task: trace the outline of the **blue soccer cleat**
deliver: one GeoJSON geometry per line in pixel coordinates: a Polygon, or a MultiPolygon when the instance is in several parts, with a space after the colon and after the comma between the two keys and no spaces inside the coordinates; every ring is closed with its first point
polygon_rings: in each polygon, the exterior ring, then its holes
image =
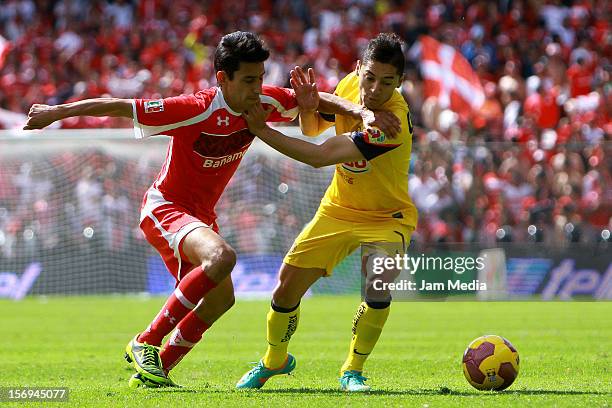
{"type": "Polygon", "coordinates": [[[362,372],[351,370],[344,372],[341,378],[339,379],[340,383],[341,390],[349,392],[365,392],[370,391],[370,386],[366,385],[365,382],[368,378],[361,376],[362,372]]]}
{"type": "Polygon", "coordinates": [[[289,354],[284,365],[280,368],[273,370],[265,367],[262,360],[241,378],[236,385],[236,388],[241,389],[260,389],[272,376],[291,373],[295,368],[296,364],[296,360],[293,355],[289,354]]]}

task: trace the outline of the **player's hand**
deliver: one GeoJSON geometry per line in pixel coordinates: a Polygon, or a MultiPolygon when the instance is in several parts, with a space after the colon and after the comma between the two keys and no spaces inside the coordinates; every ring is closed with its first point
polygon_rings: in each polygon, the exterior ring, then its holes
{"type": "Polygon", "coordinates": [[[396,115],[389,111],[379,110],[373,111],[364,107],[361,111],[361,116],[363,123],[364,129],[375,127],[379,128],[383,133],[391,138],[396,138],[401,132],[401,121],[396,115]]]}
{"type": "Polygon", "coordinates": [[[268,127],[266,121],[273,109],[272,105],[268,109],[264,110],[261,103],[257,103],[247,111],[243,111],[242,115],[245,119],[250,132],[254,134],[254,135],[258,135],[264,130],[268,127]]]}
{"type": "Polygon", "coordinates": [[[292,88],[294,89],[300,112],[314,112],[317,110],[319,103],[319,96],[315,78],[315,74],[312,68],[308,68],[308,76],[301,67],[297,66],[289,72],[291,76],[290,81],[292,88]]]}
{"type": "Polygon", "coordinates": [[[54,106],[47,105],[43,104],[34,104],[30,109],[28,115],[28,119],[23,129],[26,130],[41,129],[60,119],[57,114],[54,106]]]}

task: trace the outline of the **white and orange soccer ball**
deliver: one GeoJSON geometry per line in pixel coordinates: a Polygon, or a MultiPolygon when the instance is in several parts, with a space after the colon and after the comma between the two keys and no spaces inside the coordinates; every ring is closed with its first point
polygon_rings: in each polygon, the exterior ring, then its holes
{"type": "Polygon", "coordinates": [[[462,365],[464,374],[468,382],[474,387],[479,390],[504,390],[512,384],[518,375],[519,369],[519,356],[517,351],[511,343],[505,338],[495,335],[485,335],[476,339],[469,344],[464,353],[462,365]]]}

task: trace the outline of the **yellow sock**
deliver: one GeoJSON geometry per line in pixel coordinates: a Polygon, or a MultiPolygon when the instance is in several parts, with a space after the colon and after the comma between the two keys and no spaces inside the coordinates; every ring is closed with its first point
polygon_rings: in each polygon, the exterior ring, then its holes
{"type": "Polygon", "coordinates": [[[383,309],[375,309],[362,302],[357,311],[354,317],[352,330],[353,334],[347,358],[340,371],[340,375],[348,370],[363,371],[363,366],[368,356],[372,351],[381,333],[390,311],[390,306],[383,309]]]}
{"type": "Polygon", "coordinates": [[[287,356],[288,343],[297,328],[299,319],[299,304],[296,309],[286,313],[278,312],[271,307],[267,315],[267,335],[268,347],[265,355],[263,359],[264,366],[268,368],[275,369],[280,367],[285,363],[287,356]]]}

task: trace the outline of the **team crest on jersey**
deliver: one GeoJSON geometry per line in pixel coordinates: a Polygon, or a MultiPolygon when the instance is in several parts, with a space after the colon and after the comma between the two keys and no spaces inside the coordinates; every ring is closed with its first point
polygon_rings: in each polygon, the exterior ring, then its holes
{"type": "Polygon", "coordinates": [[[363,131],[364,135],[364,141],[371,144],[378,144],[383,143],[386,139],[385,134],[380,130],[376,128],[370,128],[363,131]]]}
{"type": "Polygon", "coordinates": [[[145,113],[163,112],[164,110],[164,104],[163,100],[160,99],[158,100],[145,101],[144,104],[144,109],[145,113]]]}

